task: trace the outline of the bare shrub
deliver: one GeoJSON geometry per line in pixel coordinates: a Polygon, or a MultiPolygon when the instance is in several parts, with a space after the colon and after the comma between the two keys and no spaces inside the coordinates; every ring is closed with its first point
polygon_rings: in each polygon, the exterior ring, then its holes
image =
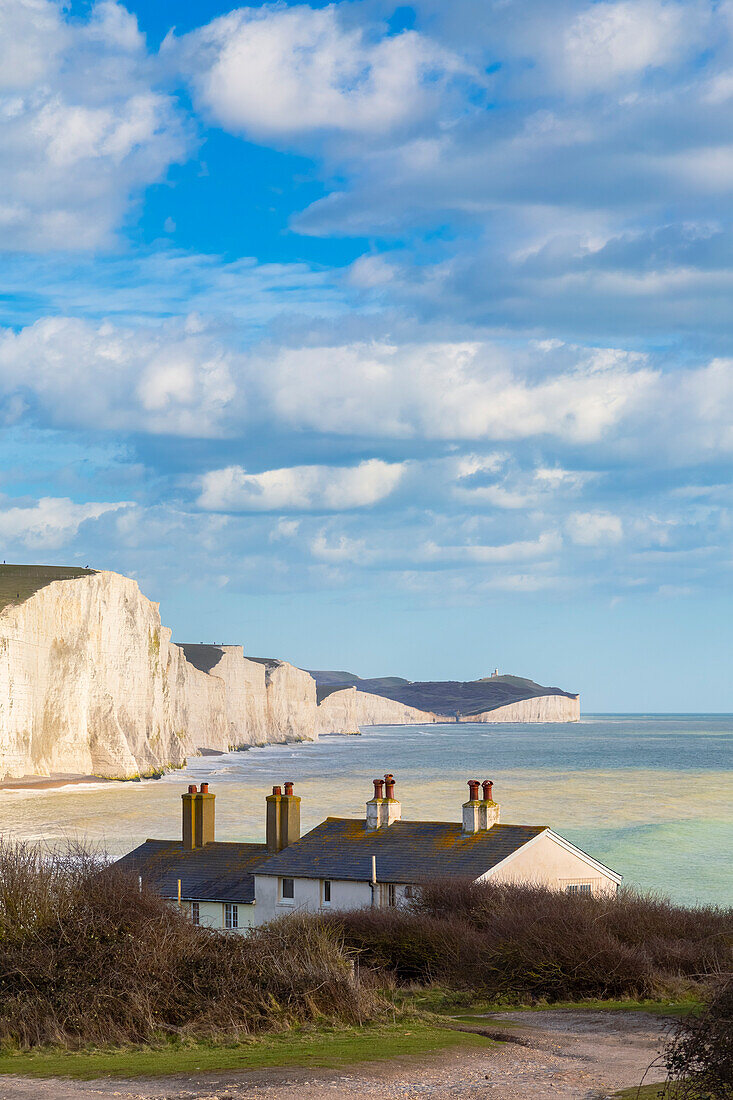
{"type": "Polygon", "coordinates": [[[681,1021],[676,1034],[665,1051],[665,1061],[669,1077],[665,1094],[681,1100],[730,1100],[733,1096],[733,979],[730,975],[716,984],[702,1014],[698,1017],[691,1016],[681,1021]]]}
{"type": "Polygon", "coordinates": [[[71,1045],[142,1042],[165,1035],[247,1034],[266,1029],[281,1029],[319,1019],[349,1023],[367,1019],[379,1009],[376,994],[353,981],[353,964],[337,928],[296,915],[245,935],[212,931],[192,925],[186,915],[137,883],[137,879],[102,863],[83,850],[48,856],[28,845],[0,843],[0,1042],[29,1046],[46,1043],[71,1045]]]}
{"type": "Polygon", "coordinates": [[[374,910],[340,914],[335,918],[349,945],[361,949],[365,962],[390,972],[400,981],[440,982],[456,990],[474,990],[493,996],[555,1000],[644,996],[676,991],[681,983],[702,981],[729,965],[733,912],[713,907],[684,908],[660,898],[626,891],[611,897],[568,895],[538,887],[453,881],[425,885],[408,910],[374,910]]]}

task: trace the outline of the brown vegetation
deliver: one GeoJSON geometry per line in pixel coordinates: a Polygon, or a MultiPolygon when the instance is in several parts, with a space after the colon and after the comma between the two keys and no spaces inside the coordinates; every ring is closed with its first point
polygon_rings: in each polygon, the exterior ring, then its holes
{"type": "Polygon", "coordinates": [[[733,978],[729,975],[715,986],[700,1016],[692,1016],[680,1022],[677,1033],[667,1048],[664,1058],[669,1076],[664,1095],[680,1100],[731,1100],[733,1096],[733,978]]]}
{"type": "Polygon", "coordinates": [[[144,1042],[163,1035],[244,1034],[317,1020],[359,1022],[374,1014],[378,1002],[374,993],[354,983],[352,963],[336,928],[295,916],[256,931],[252,936],[212,932],[193,926],[185,915],[137,883],[137,879],[105,866],[83,851],[48,857],[30,846],[0,843],[0,1043],[24,1046],[52,1043],[70,1045],[144,1042]]]}
{"type": "Polygon", "coordinates": [[[425,887],[408,910],[363,910],[339,914],[332,919],[348,945],[359,950],[362,962],[389,973],[398,981],[423,983],[438,982],[454,990],[473,991],[492,998],[567,1000],[587,998],[647,997],[676,991],[729,968],[733,938],[733,911],[712,907],[685,908],[660,898],[624,891],[613,897],[570,896],[539,888],[452,881],[425,887]]]}

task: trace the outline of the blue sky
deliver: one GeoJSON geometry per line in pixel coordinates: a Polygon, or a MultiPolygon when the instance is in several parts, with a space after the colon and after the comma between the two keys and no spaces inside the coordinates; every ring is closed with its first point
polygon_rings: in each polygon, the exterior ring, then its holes
{"type": "Polygon", "coordinates": [[[99,3],[0,0],[0,535],[5,560],[88,564],[135,576],[179,639],[242,642],[249,653],[280,655],[299,664],[419,678],[473,678],[501,668],[581,692],[587,710],[733,710],[730,685],[733,227],[733,3],[651,0],[430,0],[401,7],[375,0],[337,4],[99,3]]]}

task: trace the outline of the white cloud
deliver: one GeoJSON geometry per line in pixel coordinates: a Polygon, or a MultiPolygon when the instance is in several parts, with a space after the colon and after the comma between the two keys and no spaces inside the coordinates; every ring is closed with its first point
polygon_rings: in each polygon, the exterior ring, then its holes
{"type": "Polygon", "coordinates": [[[377,434],[381,436],[509,440],[547,434],[587,443],[602,438],[629,410],[641,401],[653,382],[656,374],[644,366],[643,358],[613,351],[579,353],[575,366],[537,381],[522,374],[506,351],[483,343],[389,344],[379,343],[329,347],[284,348],[277,352],[267,374],[273,386],[272,400],[278,417],[288,423],[340,434],[377,434]]]}
{"type": "Polygon", "coordinates": [[[566,526],[571,539],[576,545],[585,546],[599,546],[619,543],[623,536],[623,526],[621,518],[616,515],[606,512],[596,511],[583,513],[579,512],[573,513],[568,517],[566,526]]]}
{"type": "Polygon", "coordinates": [[[222,418],[237,392],[231,374],[231,358],[195,325],[158,326],[154,329],[116,327],[105,322],[97,325],[71,318],[46,318],[16,333],[0,329],[0,393],[10,398],[31,394],[53,425],[155,432],[203,437],[222,433],[222,418]]]}
{"type": "Polygon", "coordinates": [[[212,471],[201,477],[201,492],[198,502],[202,508],[219,511],[339,510],[372,506],[389,496],[399,484],[405,469],[403,463],[388,463],[372,458],[354,467],[302,466],[271,470],[256,474],[248,474],[240,465],[212,471]]]}
{"type": "Polygon", "coordinates": [[[132,14],[111,0],[95,5],[87,22],[64,20],[60,6],[47,0],[0,0],[0,232],[4,249],[91,249],[109,243],[138,190],[161,178],[170,163],[181,158],[188,142],[173,99],[154,89],[143,37],[132,14]]]}
{"type": "Polygon", "coordinates": [[[179,39],[170,38],[166,44],[167,52],[176,54],[182,69],[190,75],[199,107],[225,128],[257,138],[273,138],[313,131],[340,131],[381,134],[409,123],[428,112],[448,74],[467,71],[465,62],[414,31],[375,38],[360,27],[343,24],[336,4],[318,10],[305,6],[266,5],[260,8],[240,8],[179,39]]]}
{"type": "Polygon", "coordinates": [[[608,87],[650,68],[668,65],[693,48],[702,25],[695,5],[685,5],[657,0],[621,0],[615,3],[605,2],[592,4],[580,13],[566,31],[563,43],[564,74],[574,86],[583,89],[599,89],[608,87]]]}
{"type": "Polygon", "coordinates": [[[35,505],[15,506],[0,511],[0,537],[9,542],[19,542],[29,547],[59,548],[70,541],[77,533],[81,524],[89,520],[94,520],[107,513],[130,507],[130,502],[77,504],[68,498],[43,497],[35,505]]]}
{"type": "Polygon", "coordinates": [[[365,539],[352,539],[346,536],[339,536],[334,543],[329,541],[325,533],[321,532],[310,542],[310,549],[312,554],[316,559],[331,563],[340,563],[363,564],[373,556],[367,553],[365,539]]]}
{"type": "Polygon", "coordinates": [[[495,564],[537,559],[549,556],[559,551],[562,545],[561,537],[555,532],[546,532],[534,540],[519,541],[501,545],[481,545],[441,546],[429,541],[424,548],[424,556],[428,560],[472,563],[475,564],[495,564]]]}

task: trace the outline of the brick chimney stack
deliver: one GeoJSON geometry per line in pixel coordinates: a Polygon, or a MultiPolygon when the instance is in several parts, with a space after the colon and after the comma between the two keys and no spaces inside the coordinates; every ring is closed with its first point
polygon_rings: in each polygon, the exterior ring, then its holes
{"type": "Polygon", "coordinates": [[[479,828],[483,830],[489,829],[495,824],[499,824],[500,810],[499,805],[493,801],[492,788],[493,790],[493,783],[486,779],[482,784],[482,788],[483,798],[480,804],[479,817],[480,822],[479,828]]]}
{"type": "Polygon", "coordinates": [[[395,797],[395,781],[393,775],[386,774],[384,780],[378,779],[373,780],[374,788],[374,796],[366,803],[366,825],[367,831],[373,831],[390,825],[401,818],[401,804],[395,797]]]}
{"type": "Polygon", "coordinates": [[[285,794],[281,786],[273,786],[271,795],[266,796],[266,840],[268,852],[277,853],[300,839],[300,797],[294,794],[294,786],[291,781],[284,784],[285,794]]]}
{"type": "Polygon", "coordinates": [[[215,840],[215,795],[209,792],[208,783],[202,783],[199,792],[195,784],[189,785],[188,790],[182,797],[182,842],[184,849],[191,850],[202,847],[215,840]]]}
{"type": "Polygon", "coordinates": [[[475,834],[481,828],[480,819],[480,809],[482,804],[479,795],[479,787],[480,785],[478,780],[468,780],[469,794],[469,798],[467,802],[463,804],[462,811],[462,830],[465,835],[475,834]]]}

